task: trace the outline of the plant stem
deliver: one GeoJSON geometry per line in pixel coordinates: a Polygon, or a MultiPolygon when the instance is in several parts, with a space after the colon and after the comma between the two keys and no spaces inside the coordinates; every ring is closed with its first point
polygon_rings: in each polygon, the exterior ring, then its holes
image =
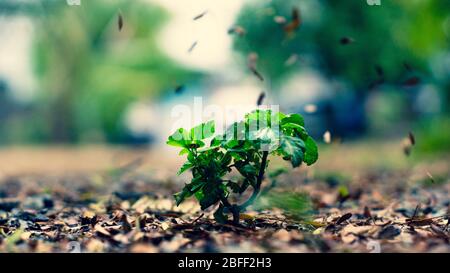
{"type": "Polygon", "coordinates": [[[256,198],[260,192],[261,188],[261,185],[264,177],[265,169],[267,164],[268,152],[264,151],[262,156],[260,168],[257,179],[256,185],[254,186],[254,190],[252,194],[248,200],[241,205],[233,205],[228,201],[226,197],[221,197],[221,201],[224,206],[228,208],[233,215],[233,224],[238,226],[240,217],[239,216],[240,212],[244,210],[253,203],[256,198]]]}
{"type": "Polygon", "coordinates": [[[241,211],[245,209],[254,202],[260,191],[263,178],[264,178],[265,169],[267,164],[268,151],[264,151],[262,157],[259,173],[257,178],[257,182],[254,188],[253,194],[251,196],[246,202],[239,206],[239,211],[241,211]]]}
{"type": "Polygon", "coordinates": [[[233,223],[234,225],[238,225],[239,223],[239,219],[240,219],[239,215],[240,211],[239,206],[235,205],[233,205],[228,201],[226,197],[222,196],[221,199],[222,204],[229,209],[233,216],[233,223]]]}

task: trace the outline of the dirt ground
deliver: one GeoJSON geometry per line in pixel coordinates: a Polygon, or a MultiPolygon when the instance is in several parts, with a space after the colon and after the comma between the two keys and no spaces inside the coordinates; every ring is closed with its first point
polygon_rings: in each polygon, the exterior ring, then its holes
{"type": "Polygon", "coordinates": [[[430,160],[404,156],[398,142],[386,143],[365,142],[321,147],[319,164],[290,171],[280,177],[278,191],[307,193],[311,197],[312,212],[307,219],[297,220],[278,208],[250,211],[243,215],[239,226],[218,224],[213,219],[211,211],[201,211],[193,200],[176,207],[171,196],[189,181],[189,174],[179,177],[174,176],[183,159],[177,159],[175,152],[165,149],[132,149],[120,147],[89,146],[73,147],[14,147],[0,150],[0,252],[299,252],[449,252],[450,156],[444,156],[430,160]]]}

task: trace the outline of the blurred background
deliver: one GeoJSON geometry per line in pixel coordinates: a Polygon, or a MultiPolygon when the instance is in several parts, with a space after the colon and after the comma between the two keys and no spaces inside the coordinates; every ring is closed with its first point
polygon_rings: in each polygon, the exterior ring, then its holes
{"type": "Polygon", "coordinates": [[[401,142],[411,131],[417,140],[412,156],[417,159],[449,157],[450,151],[450,6],[447,0],[410,0],[382,1],[381,6],[369,6],[365,0],[342,1],[322,0],[247,0],[169,0],[80,0],[80,5],[70,5],[64,0],[0,0],[0,158],[1,172],[42,171],[49,165],[63,168],[93,168],[111,156],[117,148],[153,151],[157,159],[166,151],[164,143],[172,128],[171,107],[180,104],[192,105],[195,97],[202,97],[204,105],[256,105],[260,92],[266,92],[264,104],[279,104],[282,111],[305,114],[306,125],[321,145],[323,165],[343,166],[363,162],[391,165],[403,158],[401,142]],[[54,155],[66,158],[51,161],[54,155]],[[394,151],[389,157],[382,151],[394,151]],[[355,149],[353,153],[344,154],[350,149],[355,149]]]}

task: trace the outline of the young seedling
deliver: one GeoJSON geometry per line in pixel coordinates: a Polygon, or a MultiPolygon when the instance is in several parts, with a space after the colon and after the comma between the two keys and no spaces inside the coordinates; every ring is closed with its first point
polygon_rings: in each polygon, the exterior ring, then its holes
{"type": "Polygon", "coordinates": [[[315,163],[318,158],[318,150],[314,141],[305,130],[303,117],[298,114],[287,115],[280,112],[275,113],[270,110],[255,110],[245,116],[244,120],[236,123],[229,127],[223,135],[215,135],[215,125],[213,121],[206,122],[189,130],[180,128],[168,138],[167,144],[182,148],[180,155],[187,155],[187,160],[178,172],[180,174],[188,170],[192,172],[193,177],[190,183],[186,184],[182,191],[174,195],[177,206],[187,198],[194,196],[199,201],[202,211],[219,203],[218,207],[214,214],[215,219],[221,223],[227,223],[229,212],[233,217],[232,224],[238,224],[240,213],[253,203],[261,191],[261,187],[268,164],[268,156],[279,156],[291,163],[294,168],[300,166],[303,162],[309,165],[315,163]],[[254,190],[247,200],[239,204],[233,204],[228,200],[232,194],[242,195],[250,187],[254,190]],[[242,179],[235,181],[228,178],[233,169],[237,170],[242,179]],[[209,146],[205,145],[206,140],[210,142],[209,146]]]}

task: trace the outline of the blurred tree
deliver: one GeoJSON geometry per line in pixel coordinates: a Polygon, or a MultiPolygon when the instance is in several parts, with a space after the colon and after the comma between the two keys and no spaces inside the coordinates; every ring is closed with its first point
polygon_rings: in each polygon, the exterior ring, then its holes
{"type": "MultiPolygon", "coordinates": [[[[366,102],[369,94],[378,87],[395,92],[406,86],[417,87],[422,83],[430,83],[440,87],[441,97],[449,96],[449,77],[437,77],[431,63],[436,57],[450,53],[450,22],[448,1],[435,0],[421,1],[400,0],[394,1],[382,1],[382,6],[369,6],[365,0],[344,1],[326,0],[269,0],[265,1],[250,1],[241,11],[234,24],[246,31],[243,35],[234,35],[234,47],[245,61],[252,52],[258,55],[257,69],[272,85],[272,90],[279,91],[290,76],[304,69],[312,69],[319,72],[331,82],[340,81],[346,89],[340,89],[332,100],[323,101],[320,114],[325,115],[323,123],[337,135],[341,136],[363,132],[366,128],[366,102]],[[295,8],[299,10],[299,21],[295,22],[295,8]],[[343,113],[347,114],[342,118],[343,113]]],[[[401,94],[405,105],[403,120],[410,121],[416,117],[414,103],[420,88],[409,88],[401,94]]]]}
{"type": "Polygon", "coordinates": [[[358,1],[308,0],[274,0],[270,1],[253,1],[243,8],[235,23],[246,30],[246,35],[235,36],[234,47],[245,56],[253,52],[260,56],[258,65],[261,72],[270,78],[274,84],[279,86],[291,73],[305,67],[305,62],[298,65],[287,65],[289,58],[296,54],[313,68],[320,70],[327,77],[345,81],[355,90],[365,92],[381,73],[387,82],[395,83],[404,82],[411,72],[405,66],[419,71],[429,76],[429,61],[436,53],[449,49],[449,38],[444,33],[444,21],[448,20],[449,8],[448,2],[439,0],[419,1],[400,0],[396,1],[383,1],[381,6],[370,6],[363,0],[358,1]],[[285,28],[292,20],[292,11],[295,6],[300,9],[300,26],[289,34],[285,28]]]}
{"type": "Polygon", "coordinates": [[[131,102],[140,99],[151,99],[165,90],[171,90],[179,83],[195,79],[199,74],[182,68],[163,54],[157,45],[156,36],[158,31],[167,18],[167,14],[161,9],[143,1],[120,1],[98,0],[94,1],[82,1],[82,6],[69,6],[63,1],[35,1],[32,5],[17,7],[10,3],[2,8],[13,13],[22,12],[34,16],[36,30],[33,54],[35,71],[39,79],[41,91],[37,103],[39,110],[31,126],[35,126],[36,138],[62,142],[71,142],[94,138],[105,139],[110,142],[124,142],[127,136],[121,120],[125,110],[131,102]],[[123,29],[118,28],[119,13],[123,20],[123,29]]]}

